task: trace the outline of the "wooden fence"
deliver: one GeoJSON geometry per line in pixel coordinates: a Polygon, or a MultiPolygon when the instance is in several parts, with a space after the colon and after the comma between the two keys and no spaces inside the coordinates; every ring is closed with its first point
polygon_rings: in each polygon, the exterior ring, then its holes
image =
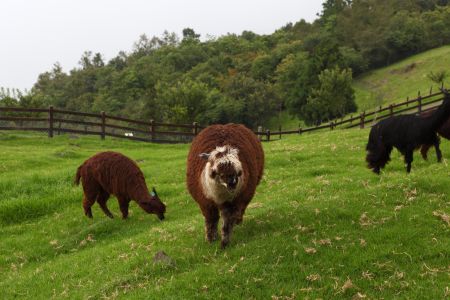
{"type": "MultiPolygon", "coordinates": [[[[151,120],[147,122],[109,115],[104,112],[97,114],[56,109],[51,106],[47,108],[22,108],[0,107],[0,130],[27,130],[47,132],[50,138],[56,134],[67,133],[97,135],[103,139],[108,136],[148,142],[171,143],[182,143],[190,142],[203,127],[197,123],[189,124],[177,124],[161,123],[151,120]]],[[[418,98],[395,104],[391,104],[385,107],[381,106],[374,110],[345,118],[338,119],[316,126],[283,131],[281,127],[276,131],[258,129],[255,133],[262,140],[270,141],[277,138],[281,139],[282,135],[299,134],[326,129],[332,130],[336,128],[351,128],[356,127],[363,128],[386,118],[403,113],[418,113],[435,109],[443,99],[443,93],[440,91],[433,94],[431,88],[429,94],[422,97],[419,91],[418,98]]]]}
{"type": "Polygon", "coordinates": [[[192,124],[177,124],[161,123],[151,120],[147,122],[109,115],[104,112],[97,114],[56,109],[51,106],[48,108],[28,108],[0,107],[0,130],[25,130],[48,132],[48,137],[52,138],[55,134],[66,133],[78,134],[99,135],[103,140],[107,136],[141,141],[167,143],[175,143],[190,142],[195,135],[203,128],[195,122],[192,124]]]}
{"type": "Polygon", "coordinates": [[[439,106],[444,96],[441,91],[433,93],[431,88],[429,94],[423,97],[419,91],[418,97],[414,99],[407,99],[406,101],[396,104],[394,103],[387,106],[379,106],[378,108],[368,112],[364,111],[356,116],[351,115],[348,117],[332,120],[332,121],[315,126],[306,128],[299,128],[295,130],[282,131],[280,126],[279,131],[272,131],[268,130],[264,131],[259,130],[255,132],[261,139],[263,138],[268,141],[272,140],[277,137],[281,140],[282,135],[295,134],[300,134],[313,131],[327,129],[332,130],[336,128],[352,128],[356,127],[363,128],[367,126],[370,126],[381,120],[397,115],[405,113],[415,113],[419,114],[426,111],[434,110],[438,106],[439,106]]]}

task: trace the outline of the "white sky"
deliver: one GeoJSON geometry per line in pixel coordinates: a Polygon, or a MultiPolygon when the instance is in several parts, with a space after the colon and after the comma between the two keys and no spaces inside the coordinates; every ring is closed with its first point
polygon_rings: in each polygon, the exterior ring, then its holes
{"type": "Polygon", "coordinates": [[[119,51],[130,51],[135,41],[144,33],[149,37],[161,36],[165,29],[181,36],[183,28],[190,27],[204,38],[209,34],[217,37],[229,33],[241,34],[243,30],[249,30],[259,34],[269,34],[289,22],[295,23],[301,19],[311,22],[322,9],[322,0],[167,0],[0,0],[0,87],[30,89],[40,73],[50,70],[55,62],[59,62],[65,72],[77,66],[83,52],[87,50],[101,53],[106,61],[117,55],[119,51]]]}

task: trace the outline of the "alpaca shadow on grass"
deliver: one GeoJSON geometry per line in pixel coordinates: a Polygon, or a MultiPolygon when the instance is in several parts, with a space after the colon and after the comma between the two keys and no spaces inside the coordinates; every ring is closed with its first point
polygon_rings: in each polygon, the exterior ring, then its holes
{"type": "Polygon", "coordinates": [[[295,231],[296,226],[300,223],[305,223],[305,227],[310,227],[310,221],[308,216],[302,216],[302,214],[298,214],[296,218],[294,218],[286,213],[280,213],[280,210],[274,210],[272,211],[256,212],[246,216],[241,224],[234,227],[233,237],[230,245],[232,248],[240,245],[241,244],[256,242],[261,239],[264,239],[278,234],[283,235],[286,233],[287,227],[295,231]]]}

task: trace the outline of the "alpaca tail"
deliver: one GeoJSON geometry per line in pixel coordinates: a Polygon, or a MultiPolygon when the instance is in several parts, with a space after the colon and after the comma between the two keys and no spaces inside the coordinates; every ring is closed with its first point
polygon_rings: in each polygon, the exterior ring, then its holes
{"type": "Polygon", "coordinates": [[[81,176],[81,169],[83,165],[82,165],[78,167],[75,178],[74,179],[74,183],[75,185],[79,185],[81,176]]]}

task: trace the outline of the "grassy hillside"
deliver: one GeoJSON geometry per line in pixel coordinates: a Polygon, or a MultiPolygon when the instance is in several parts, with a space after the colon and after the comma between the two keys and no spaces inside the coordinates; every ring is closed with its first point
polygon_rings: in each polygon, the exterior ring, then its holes
{"type": "MultiPolygon", "coordinates": [[[[408,96],[411,99],[417,98],[419,90],[423,96],[428,94],[431,87],[436,91],[438,86],[430,80],[427,76],[431,71],[435,72],[446,69],[448,76],[444,83],[446,87],[450,87],[450,45],[428,51],[408,58],[392,65],[369,72],[355,79],[353,86],[355,90],[355,94],[358,111],[371,110],[381,105],[404,102],[408,96]]],[[[277,115],[272,118],[266,127],[273,130],[277,130],[279,125],[284,129],[297,129],[299,124],[304,124],[295,117],[290,116],[287,112],[283,112],[281,115],[277,115]]]]}
{"type": "Polygon", "coordinates": [[[408,58],[402,61],[380,69],[367,73],[360,77],[355,79],[354,87],[356,92],[356,101],[360,111],[370,109],[380,105],[403,102],[408,97],[412,99],[417,97],[419,91],[424,95],[429,93],[430,87],[433,87],[435,91],[438,86],[430,80],[427,76],[432,70],[434,72],[442,70],[447,71],[448,76],[445,82],[445,86],[450,86],[450,45],[428,51],[408,58]]]}
{"type": "MultiPolygon", "coordinates": [[[[185,191],[185,161],[189,145],[158,145],[84,137],[72,139],[64,135],[49,140],[41,135],[0,133],[0,288],[3,299],[23,298],[32,299],[66,298],[83,299],[117,298],[122,299],[229,299],[380,298],[441,299],[449,296],[450,256],[450,235],[449,168],[446,160],[439,165],[431,154],[430,162],[416,157],[411,175],[406,175],[400,156],[395,151],[392,161],[381,176],[372,175],[365,167],[364,152],[367,130],[336,131],[291,137],[264,144],[266,159],[265,177],[247,211],[243,224],[235,228],[229,248],[220,251],[219,243],[209,244],[204,240],[203,218],[196,204],[185,191]],[[147,215],[132,202],[129,220],[120,220],[117,200],[111,199],[108,203],[116,218],[111,220],[104,215],[96,204],[93,208],[94,220],[87,219],[83,214],[81,205],[82,189],[71,184],[78,165],[94,153],[104,150],[119,151],[138,161],[150,186],[154,185],[168,208],[165,221],[161,222],[153,215],[147,215]],[[152,258],[161,249],[173,259],[172,265],[154,264],[152,258]]],[[[444,157],[450,157],[449,143],[445,141],[442,148],[444,157]]]]}

